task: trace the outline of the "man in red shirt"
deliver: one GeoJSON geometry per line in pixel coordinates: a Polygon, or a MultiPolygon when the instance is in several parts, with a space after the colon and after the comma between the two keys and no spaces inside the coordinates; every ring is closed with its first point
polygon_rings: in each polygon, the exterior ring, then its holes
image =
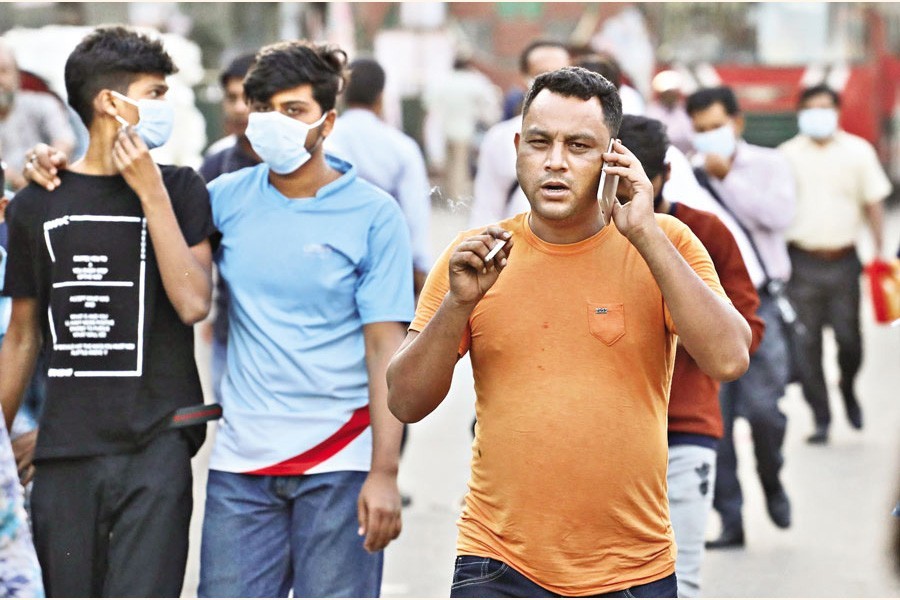
{"type": "MultiPolygon", "coordinates": [[[[724,432],[719,402],[719,382],[702,372],[680,343],[677,349],[669,401],[668,420],[669,456],[667,478],[670,515],[677,545],[676,572],[679,596],[695,597],[700,595],[700,569],[704,553],[704,537],[708,515],[711,509],[716,467],[716,447],[724,432]]],[[[713,214],[663,199],[662,190],[668,178],[670,167],[664,160],[669,143],[664,124],[657,120],[638,116],[624,115],[618,137],[639,159],[655,191],[654,208],[656,212],[669,214],[684,222],[706,247],[725,291],[735,307],[747,321],[752,331],[751,354],[755,351],[763,336],[765,323],[756,313],[760,301],[736,242],[727,227],[713,214]]]]}

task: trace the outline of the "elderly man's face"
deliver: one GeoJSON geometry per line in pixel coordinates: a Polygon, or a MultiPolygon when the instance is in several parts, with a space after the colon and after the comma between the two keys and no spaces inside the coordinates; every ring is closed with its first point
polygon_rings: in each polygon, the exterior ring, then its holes
{"type": "Polygon", "coordinates": [[[19,72],[12,52],[6,48],[0,48],[0,93],[4,92],[8,94],[15,93],[19,88],[19,72]]]}

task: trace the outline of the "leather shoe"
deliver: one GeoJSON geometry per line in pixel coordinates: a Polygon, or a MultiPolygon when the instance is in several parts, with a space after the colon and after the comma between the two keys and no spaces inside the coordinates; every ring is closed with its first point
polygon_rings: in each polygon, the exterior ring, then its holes
{"type": "Polygon", "coordinates": [[[822,445],[827,444],[828,440],[828,430],[827,426],[816,426],[815,432],[806,438],[806,442],[810,444],[817,444],[822,445]]]}
{"type": "Polygon", "coordinates": [[[789,527],[791,523],[791,507],[789,499],[784,489],[782,487],[777,491],[767,495],[766,500],[767,510],[771,519],[778,527],[783,529],[789,527]]]}
{"type": "Polygon", "coordinates": [[[705,541],[705,549],[712,549],[739,548],[744,548],[744,533],[742,527],[728,528],[723,529],[719,537],[714,540],[705,541]]]}

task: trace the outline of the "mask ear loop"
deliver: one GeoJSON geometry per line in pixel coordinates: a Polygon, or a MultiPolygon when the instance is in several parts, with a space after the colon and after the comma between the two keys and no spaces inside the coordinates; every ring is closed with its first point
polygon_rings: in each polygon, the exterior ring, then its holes
{"type": "MultiPolygon", "coordinates": [[[[311,155],[315,151],[321,142],[325,139],[320,133],[317,137],[316,141],[311,148],[307,150],[311,155]]],[[[328,113],[322,115],[312,127],[319,128],[323,125],[328,113]]]]}
{"type": "MultiPolygon", "coordinates": [[[[135,102],[129,98],[114,90],[110,90],[110,93],[115,97],[121,100],[129,103],[136,106],[138,105],[135,102]]],[[[125,129],[131,125],[131,124],[120,115],[118,114],[113,116],[120,125],[122,129],[125,129]]]]}

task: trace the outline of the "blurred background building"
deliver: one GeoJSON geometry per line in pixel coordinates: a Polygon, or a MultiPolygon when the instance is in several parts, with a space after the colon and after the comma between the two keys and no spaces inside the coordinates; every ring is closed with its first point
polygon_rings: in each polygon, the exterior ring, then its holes
{"type": "Polygon", "coordinates": [[[185,91],[178,95],[185,107],[193,102],[206,122],[199,130],[183,132],[197,142],[185,152],[196,153],[221,132],[219,69],[237,55],[281,39],[301,38],[338,43],[351,55],[374,55],[388,70],[386,117],[426,146],[428,124],[423,106],[423,91],[452,72],[455,57],[467,59],[505,94],[519,86],[518,53],[534,38],[551,38],[579,49],[612,53],[620,62],[626,81],[649,102],[652,98],[651,78],[661,70],[672,69],[682,73],[686,93],[699,86],[721,83],[733,85],[746,112],[748,141],[772,147],[796,134],[795,103],[800,87],[825,81],[843,93],[842,127],[873,142],[893,179],[900,182],[900,3],[676,3],[460,2],[398,3],[383,2],[215,3],[12,2],[0,4],[0,31],[20,46],[20,66],[43,80],[63,97],[61,66],[83,30],[67,36],[65,30],[118,21],[155,28],[166,35],[180,69],[185,91]]]}

